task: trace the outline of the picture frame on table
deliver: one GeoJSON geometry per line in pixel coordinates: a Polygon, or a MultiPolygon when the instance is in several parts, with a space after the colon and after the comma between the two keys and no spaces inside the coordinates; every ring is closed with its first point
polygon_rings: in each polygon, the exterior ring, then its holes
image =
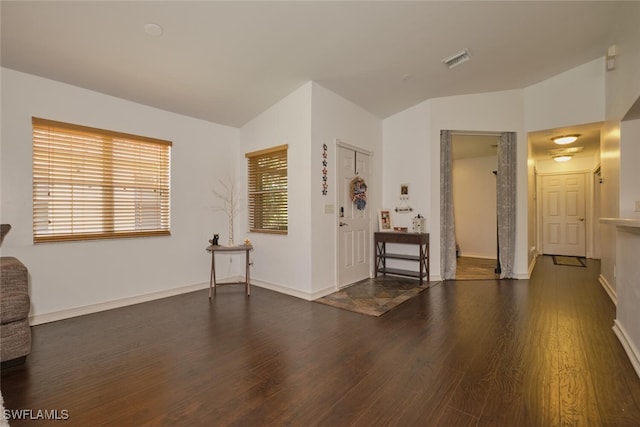
{"type": "Polygon", "coordinates": [[[378,216],[379,227],[379,231],[384,232],[390,232],[394,230],[392,222],[391,211],[390,209],[380,209],[378,216]]]}

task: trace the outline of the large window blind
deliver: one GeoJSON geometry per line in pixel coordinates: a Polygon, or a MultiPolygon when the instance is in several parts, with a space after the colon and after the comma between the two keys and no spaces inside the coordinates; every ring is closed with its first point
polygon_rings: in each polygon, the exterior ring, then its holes
{"type": "Polygon", "coordinates": [[[249,227],[250,231],[255,232],[286,234],[288,230],[288,189],[287,166],[287,144],[251,153],[245,155],[248,160],[248,207],[249,227]]]}
{"type": "Polygon", "coordinates": [[[164,235],[170,234],[170,158],[171,142],[42,119],[33,117],[33,227],[35,243],[57,241],[164,235]]]}

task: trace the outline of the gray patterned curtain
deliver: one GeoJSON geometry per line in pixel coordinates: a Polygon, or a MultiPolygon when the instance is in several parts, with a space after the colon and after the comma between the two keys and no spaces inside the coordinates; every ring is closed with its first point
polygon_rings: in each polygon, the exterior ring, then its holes
{"type": "Polygon", "coordinates": [[[516,225],[516,136],[515,132],[504,132],[501,136],[498,147],[498,169],[496,186],[498,234],[499,258],[501,269],[501,273],[500,278],[514,278],[515,243],[516,225]]]}
{"type": "Polygon", "coordinates": [[[440,179],[441,183],[440,202],[440,248],[441,253],[440,264],[441,276],[443,280],[450,280],[455,279],[456,271],[456,246],[454,222],[453,189],[452,171],[453,167],[452,150],[452,140],[451,131],[442,130],[440,144],[440,179]]]}

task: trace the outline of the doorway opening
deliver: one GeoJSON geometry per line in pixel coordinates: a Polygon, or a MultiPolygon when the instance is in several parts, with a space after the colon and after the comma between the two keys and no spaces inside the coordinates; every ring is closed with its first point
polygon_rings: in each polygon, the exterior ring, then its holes
{"type": "MultiPolygon", "coordinates": [[[[496,166],[489,169],[487,175],[491,181],[493,172],[496,169],[495,182],[490,186],[495,188],[495,213],[490,227],[495,224],[495,237],[482,239],[485,243],[489,241],[496,242],[496,266],[493,273],[499,272],[499,278],[514,278],[516,219],[516,132],[477,132],[442,130],[440,137],[440,155],[441,189],[440,193],[441,269],[441,277],[445,280],[456,280],[458,254],[463,250],[457,242],[457,226],[456,213],[459,209],[454,207],[454,182],[453,139],[454,135],[493,137],[490,145],[497,153],[496,166]]],[[[463,210],[473,212],[480,206],[487,206],[487,197],[482,197],[470,207],[463,210]]],[[[471,224],[476,224],[475,231],[479,229],[477,217],[472,217],[471,224]]]]}
{"type": "Polygon", "coordinates": [[[529,218],[529,224],[535,238],[535,246],[530,249],[536,254],[543,254],[596,258],[600,258],[600,242],[599,217],[601,181],[600,172],[600,145],[603,122],[592,123],[537,131],[528,133],[529,147],[528,162],[534,164],[536,173],[534,197],[529,200],[536,208],[534,216],[529,218]],[[556,137],[571,135],[578,137],[573,141],[563,145],[553,141],[556,137]],[[565,161],[558,161],[561,155],[565,157],[565,161]]]}
{"type": "Polygon", "coordinates": [[[500,135],[469,134],[465,133],[454,133],[452,137],[453,179],[453,197],[456,245],[456,280],[491,279],[499,278],[500,267],[498,254],[496,196],[497,150],[500,135]]]}

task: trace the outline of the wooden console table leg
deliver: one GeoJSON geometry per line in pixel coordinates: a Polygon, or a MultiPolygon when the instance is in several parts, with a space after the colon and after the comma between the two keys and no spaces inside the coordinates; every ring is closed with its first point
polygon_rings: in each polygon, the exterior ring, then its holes
{"type": "Polygon", "coordinates": [[[249,250],[246,250],[246,271],[245,275],[246,285],[246,290],[247,296],[250,296],[250,257],[249,250]]]}
{"type": "Polygon", "coordinates": [[[425,254],[424,246],[421,243],[420,245],[419,254],[420,261],[419,259],[419,283],[421,287],[423,284],[424,262],[425,254]]]}

